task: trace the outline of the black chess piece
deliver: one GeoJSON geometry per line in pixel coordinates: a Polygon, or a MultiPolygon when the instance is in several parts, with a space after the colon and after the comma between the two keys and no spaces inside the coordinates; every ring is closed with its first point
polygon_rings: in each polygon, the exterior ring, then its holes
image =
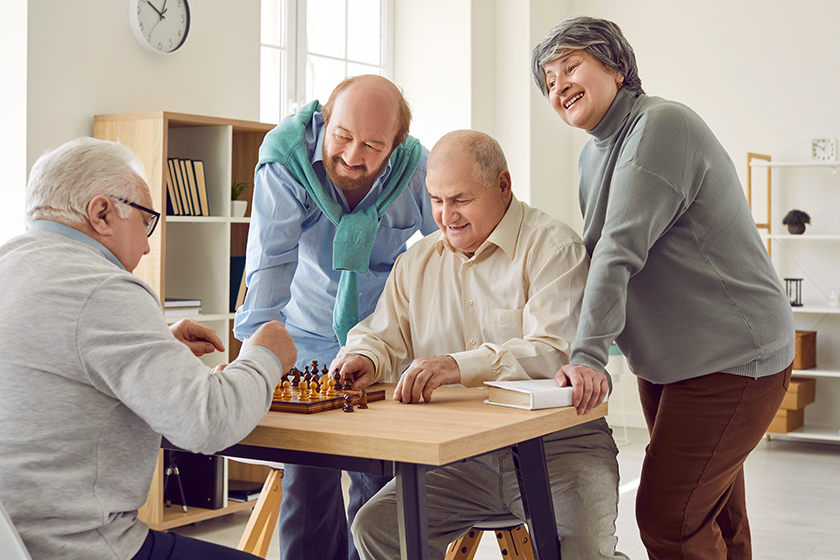
{"type": "Polygon", "coordinates": [[[368,409],[367,398],[366,389],[362,388],[360,393],[359,402],[357,408],[362,409],[368,409]]]}
{"type": "Polygon", "coordinates": [[[346,393],[343,398],[344,398],[344,403],[341,409],[345,412],[354,412],[354,408],[352,400],[352,395],[346,393]]]}

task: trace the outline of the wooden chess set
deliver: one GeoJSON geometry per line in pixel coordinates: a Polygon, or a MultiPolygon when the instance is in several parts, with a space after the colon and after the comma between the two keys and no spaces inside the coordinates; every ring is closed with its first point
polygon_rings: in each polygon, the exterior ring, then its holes
{"type": "Polygon", "coordinates": [[[331,377],[325,364],[319,373],[317,361],[313,361],[311,366],[305,366],[304,371],[294,368],[283,376],[274,393],[270,411],[310,414],[338,408],[342,408],[346,412],[353,412],[355,408],[366,409],[367,403],[385,399],[385,389],[369,391],[351,389],[353,378],[348,373],[343,380],[337,371],[331,377]]]}

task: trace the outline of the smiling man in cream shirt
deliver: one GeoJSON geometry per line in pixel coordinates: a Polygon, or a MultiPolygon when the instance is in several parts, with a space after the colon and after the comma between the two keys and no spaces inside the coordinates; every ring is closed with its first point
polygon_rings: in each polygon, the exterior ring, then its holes
{"type": "MultiPolygon", "coordinates": [[[[351,330],[346,344],[330,369],[353,374],[356,389],[380,381],[398,381],[393,398],[407,404],[430,402],[438,386],[459,383],[468,387],[481,387],[484,381],[547,378],[568,361],[569,347],[577,326],[589,261],[579,237],[566,225],[516,199],[511,190],[511,178],[499,143],[484,133],[457,130],[444,136],[429,154],[426,184],[439,232],[423,238],[398,259],[374,313],[351,330]]],[[[571,558],[626,558],[615,552],[618,474],[615,443],[603,418],[544,437],[547,463],[563,556],[571,558]]],[[[426,474],[430,558],[443,558],[448,544],[464,534],[478,521],[508,512],[525,519],[510,447],[426,474]]],[[[396,489],[393,480],[360,510],[352,527],[357,548],[364,559],[398,557],[400,549],[396,510],[396,489]]],[[[575,402],[584,413],[603,400],[607,387],[575,386],[575,402]]]]}

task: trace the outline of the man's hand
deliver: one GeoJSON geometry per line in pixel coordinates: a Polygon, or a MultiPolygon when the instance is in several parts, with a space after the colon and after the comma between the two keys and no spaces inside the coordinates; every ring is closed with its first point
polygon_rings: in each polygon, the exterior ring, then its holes
{"type": "Polygon", "coordinates": [[[348,353],[333,360],[329,368],[330,373],[339,372],[340,379],[344,379],[345,372],[353,375],[354,380],[352,388],[357,390],[368,387],[374,378],[375,372],[375,366],[371,359],[361,354],[348,353]]]}
{"type": "Polygon", "coordinates": [[[189,318],[185,318],[170,326],[170,330],[176,339],[188,346],[195,356],[201,356],[212,352],[215,350],[224,351],[224,345],[213,329],[206,325],[189,318]]]}
{"type": "Polygon", "coordinates": [[[435,389],[443,385],[461,383],[461,372],[455,359],[449,356],[431,357],[420,359],[416,359],[404,370],[396,387],[393,399],[408,404],[420,402],[421,397],[427,403],[431,401],[432,393],[435,389]]]}
{"type": "Polygon", "coordinates": [[[294,342],[285,327],[283,323],[276,321],[269,321],[260,326],[258,330],[242,344],[241,352],[252,346],[261,346],[266,348],[275,354],[280,361],[283,367],[284,373],[288,372],[295,364],[297,356],[297,350],[294,342]]]}
{"type": "Polygon", "coordinates": [[[556,373],[555,378],[557,385],[561,387],[571,385],[573,389],[573,404],[577,409],[579,415],[584,415],[603,402],[609,391],[609,381],[605,374],[584,366],[565,365],[556,373]]]}

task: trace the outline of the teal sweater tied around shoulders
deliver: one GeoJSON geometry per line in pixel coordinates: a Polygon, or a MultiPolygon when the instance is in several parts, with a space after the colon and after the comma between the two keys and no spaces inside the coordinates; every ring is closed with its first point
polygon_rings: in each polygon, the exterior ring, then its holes
{"type": "Polygon", "coordinates": [[[281,123],[266,135],[259,151],[259,160],[256,169],[267,163],[278,163],[287,168],[291,175],[299,181],[318,207],[337,228],[333,244],[333,269],[341,271],[333,317],[333,327],[341,345],[345,346],[347,333],[359,320],[358,281],[357,274],[368,272],[371,252],[381,219],[391,204],[399,198],[413,175],[420,160],[422,149],[418,140],[410,136],[394,150],[390,158],[391,173],[377,201],[368,209],[345,214],[340,205],[326,193],[313,168],[309,158],[305,134],[315,112],[323,109],[316,99],[306,105],[295,114],[285,118],[281,123]]]}

